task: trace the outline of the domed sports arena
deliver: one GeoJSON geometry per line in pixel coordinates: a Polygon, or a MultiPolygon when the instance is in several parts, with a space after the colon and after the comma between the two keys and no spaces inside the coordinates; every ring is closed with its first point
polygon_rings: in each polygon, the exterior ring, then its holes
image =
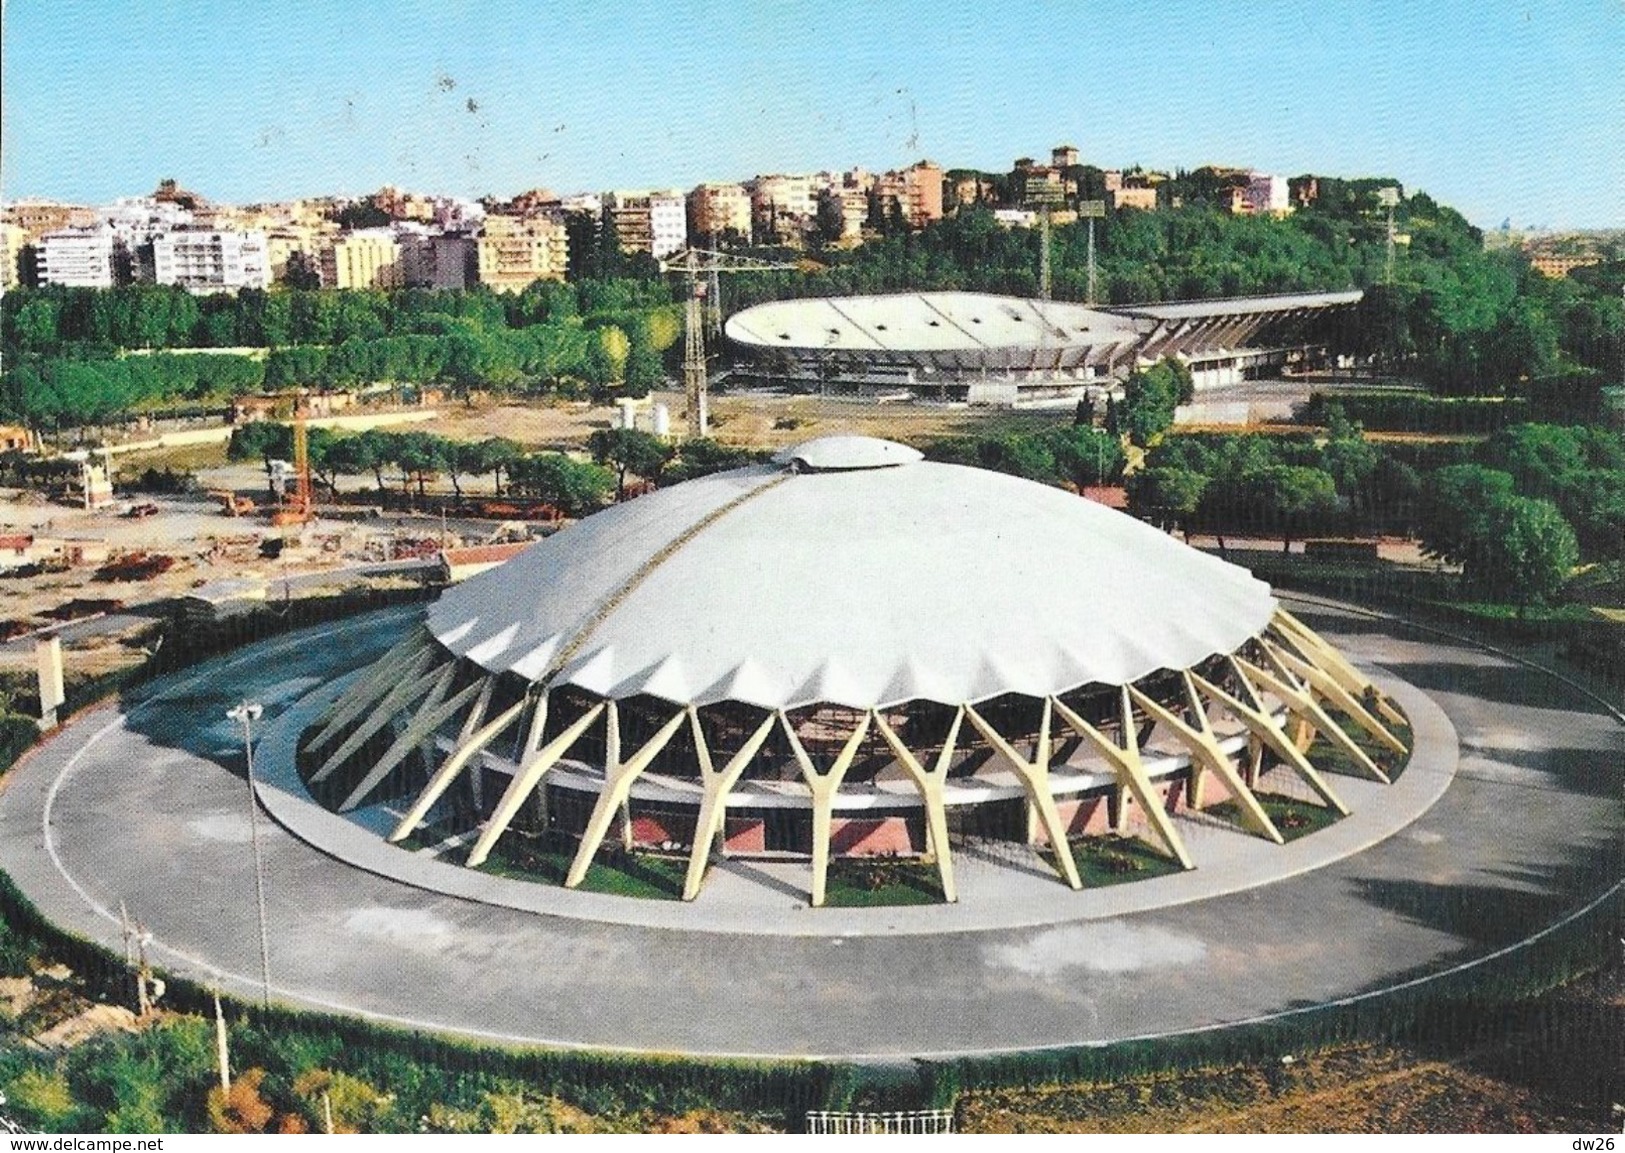
{"type": "Polygon", "coordinates": [[[784,451],[773,462],[693,480],[603,511],[448,591],[411,636],[358,676],[302,737],[300,761],[312,792],[342,810],[395,798],[403,812],[389,839],[402,842],[428,825],[464,831],[469,865],[480,865],[510,829],[548,830],[580,838],[565,885],[577,886],[605,842],[687,857],[684,899],[696,898],[715,854],[807,861],[810,903],[822,905],[831,856],[915,857],[935,865],[945,899],[956,901],[952,847],[968,835],[1027,846],[1074,889],[1081,885],[1072,845],[1082,836],[1133,831],[1185,868],[1198,867],[1170,814],[1224,803],[1245,830],[1279,845],[1284,837],[1254,792],[1261,773],[1288,774],[1310,801],[1347,813],[1332,780],[1307,753],[1334,748],[1341,769],[1387,781],[1369,747],[1404,752],[1402,716],[1364,675],[1278,605],[1267,585],[1128,516],[1056,489],[1001,474],[928,461],[902,444],[860,437],[827,437],[784,451]]]}
{"type": "Polygon", "coordinates": [[[1357,290],[1092,307],[1083,304],[966,292],[927,292],[773,301],[747,308],[728,318],[723,331],[741,362],[732,370],[732,382],[801,387],[829,395],[913,399],[996,407],[1020,407],[1067,403],[1102,391],[1135,369],[1170,354],[1189,365],[1198,391],[1316,363],[1326,355],[1326,321],[1361,301],[1357,290]]]}

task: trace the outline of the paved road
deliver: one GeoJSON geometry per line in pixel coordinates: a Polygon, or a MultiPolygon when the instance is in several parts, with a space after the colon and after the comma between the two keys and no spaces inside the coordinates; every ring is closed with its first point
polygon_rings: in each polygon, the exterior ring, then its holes
{"type": "MultiPolygon", "coordinates": [[[[424,1027],[513,1040],[694,1053],[854,1056],[911,1055],[1114,1040],[1240,1020],[1357,993],[1488,953],[1582,907],[1620,879],[1625,730],[1611,714],[1559,682],[1494,654],[1352,617],[1312,616],[1335,639],[1430,693],[1461,734],[1461,766],[1444,796],[1413,825],[1378,846],[1319,870],[1245,892],[1131,915],[1032,928],[913,936],[767,937],[603,924],[503,909],[429,893],[347,867],[275,828],[266,835],[275,996],[424,1027]]],[[[240,746],[224,709],[246,692],[276,711],[337,671],[372,659],[404,623],[407,610],[273,641],[153,689],[148,707],[88,714],[23,764],[0,795],[0,864],[54,920],[117,947],[120,899],[153,931],[162,962],[253,995],[258,969],[240,746]],[[40,823],[49,805],[49,845],[40,823]]]]}

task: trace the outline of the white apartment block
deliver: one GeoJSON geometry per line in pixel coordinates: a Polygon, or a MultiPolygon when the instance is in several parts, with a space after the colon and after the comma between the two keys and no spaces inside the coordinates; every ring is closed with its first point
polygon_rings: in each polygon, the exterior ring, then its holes
{"type": "Polygon", "coordinates": [[[268,289],[271,281],[271,265],[265,233],[258,231],[179,231],[158,235],[153,242],[154,278],[159,284],[176,284],[195,294],[234,293],[244,288],[268,289]]]}
{"type": "Polygon", "coordinates": [[[38,279],[41,284],[73,287],[110,288],[116,284],[115,265],[116,238],[112,228],[103,227],[92,230],[75,230],[54,232],[41,237],[36,246],[38,279]]]}
{"type": "Polygon", "coordinates": [[[112,205],[100,207],[95,211],[99,221],[112,229],[118,239],[130,246],[147,243],[158,233],[184,228],[193,223],[193,213],[181,205],[148,197],[127,197],[117,199],[112,205]]]}
{"type": "Polygon", "coordinates": [[[1242,193],[1247,212],[1258,214],[1285,214],[1291,210],[1287,178],[1254,171],[1248,174],[1246,186],[1242,193]]]}
{"type": "Polygon", "coordinates": [[[751,196],[753,221],[758,230],[772,229],[784,234],[797,233],[813,220],[816,214],[819,195],[828,182],[822,174],[806,175],[757,175],[745,185],[751,196]]]}
{"type": "Polygon", "coordinates": [[[621,249],[628,252],[647,252],[658,260],[681,250],[687,243],[687,207],[683,193],[673,190],[615,191],[607,195],[606,202],[615,223],[621,249]]]}

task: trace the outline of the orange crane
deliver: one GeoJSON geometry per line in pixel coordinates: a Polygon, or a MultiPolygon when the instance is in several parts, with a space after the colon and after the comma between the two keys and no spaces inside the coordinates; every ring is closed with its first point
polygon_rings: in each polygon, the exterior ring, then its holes
{"type": "Polygon", "coordinates": [[[283,526],[305,524],[315,519],[309,458],[305,400],[302,394],[296,398],[293,427],[293,465],[295,490],[290,500],[285,493],[283,506],[271,515],[272,526],[283,526]]]}

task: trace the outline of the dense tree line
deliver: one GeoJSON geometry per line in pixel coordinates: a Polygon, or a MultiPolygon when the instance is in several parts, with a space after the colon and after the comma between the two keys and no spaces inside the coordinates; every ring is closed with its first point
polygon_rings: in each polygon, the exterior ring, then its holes
{"type": "Polygon", "coordinates": [[[261,389],[340,388],[374,383],[435,384],[461,390],[581,393],[615,387],[637,396],[658,384],[666,370],[661,356],[679,340],[681,320],[667,286],[659,280],[622,278],[562,284],[540,280],[519,294],[498,295],[482,291],[253,291],[198,299],[179,289],[146,285],[107,290],[47,288],[14,290],[0,300],[6,370],[0,391],[8,416],[48,424],[84,424],[185,400],[225,398],[261,389]],[[131,356],[131,350],[246,347],[268,348],[263,360],[231,354],[131,356]]]}
{"type": "MultiPolygon", "coordinates": [[[[479,441],[461,441],[420,430],[395,431],[376,429],[346,435],[318,426],[307,431],[307,452],[314,479],[337,496],[340,476],[370,476],[381,493],[397,482],[402,494],[428,499],[428,484],[442,475],[451,484],[455,501],[464,499],[463,483],[470,477],[492,475],[496,495],[540,500],[573,517],[585,515],[626,494],[629,474],[655,484],[671,484],[761,460],[766,454],[721,445],[709,439],[688,440],[677,446],[640,430],[600,430],[590,439],[589,450],[595,459],[586,461],[558,452],[530,452],[516,442],[500,436],[479,441]]],[[[290,460],[293,454],[291,426],[279,423],[253,422],[234,429],[227,455],[232,460],[290,460]]]]}
{"type": "Polygon", "coordinates": [[[1130,511],[1155,522],[1191,531],[1222,534],[1259,533],[1290,540],[1306,534],[1414,532],[1432,555],[1461,566],[1469,591],[1520,604],[1538,603],[1557,591],[1578,563],[1625,559],[1625,447],[1617,435],[1599,428],[1525,423],[1504,429],[1479,445],[1451,445],[1407,462],[1405,449],[1374,444],[1332,406],[1326,438],[1191,434],[1168,437],[1149,450],[1143,467],[1126,478],[1130,511]]]}

